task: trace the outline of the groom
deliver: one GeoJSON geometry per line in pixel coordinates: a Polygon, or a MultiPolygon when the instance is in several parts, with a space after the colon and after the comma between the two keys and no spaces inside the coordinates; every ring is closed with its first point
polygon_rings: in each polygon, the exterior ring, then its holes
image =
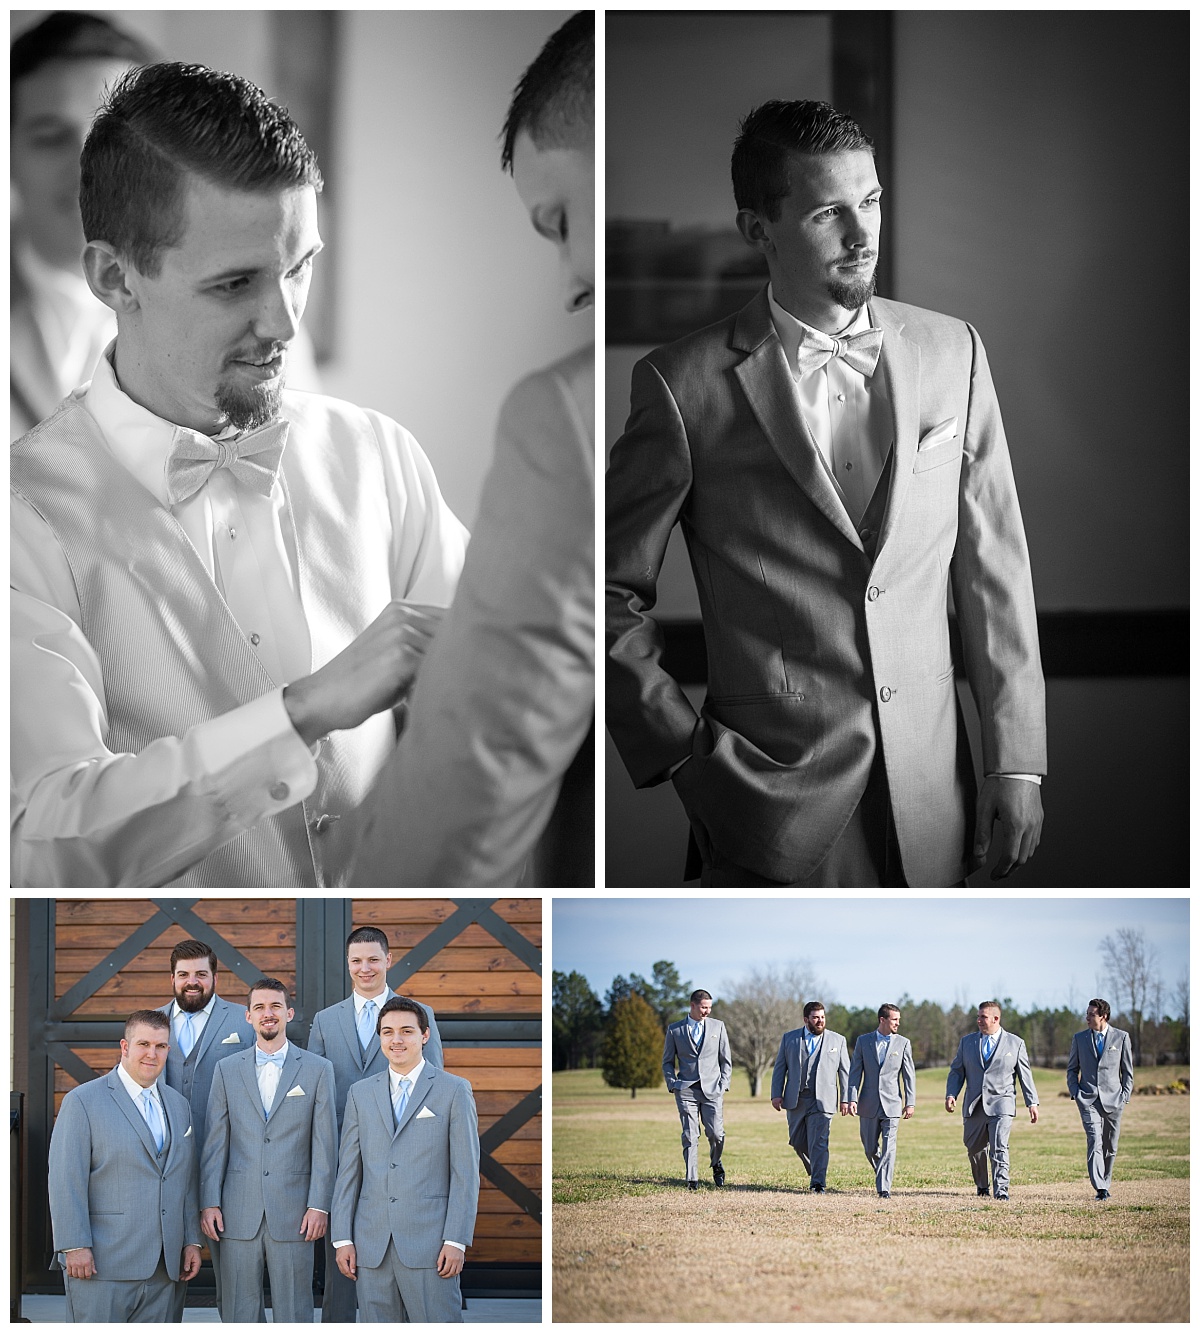
{"type": "Polygon", "coordinates": [[[712,997],[705,989],[692,992],[688,1017],[668,1026],[665,1034],[662,1066],[667,1088],[675,1097],[682,1127],[682,1145],[688,1191],[698,1190],[698,1138],[701,1123],[709,1143],[710,1162],[715,1185],[722,1187],[725,1181],[725,1171],[721,1161],[724,1144],[723,1097],[730,1085],[732,1070],[731,1052],[725,1026],[721,1021],[711,1018],[712,997]]]}

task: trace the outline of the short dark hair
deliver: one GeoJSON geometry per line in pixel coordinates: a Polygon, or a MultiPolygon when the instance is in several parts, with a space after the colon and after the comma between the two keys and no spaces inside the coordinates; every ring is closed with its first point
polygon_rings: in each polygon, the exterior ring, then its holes
{"type": "Polygon", "coordinates": [[[384,931],[378,928],[369,926],[353,929],[347,938],[346,945],[347,953],[351,944],[362,943],[370,943],[380,945],[386,953],[391,951],[388,938],[384,931]]]}
{"type": "Polygon", "coordinates": [[[74,11],[55,11],[17,37],[10,46],[10,113],[15,112],[16,91],[19,81],[32,75],[45,65],[55,61],[123,60],[136,65],[148,64],[156,58],[149,45],[99,15],[74,11]]]}
{"type": "Polygon", "coordinates": [[[695,1004],[705,999],[712,1000],[710,993],[702,989],[697,989],[690,995],[690,1004],[695,1004]]]}
{"type": "Polygon", "coordinates": [[[754,109],[741,121],[731,160],[734,196],[738,209],[749,209],[772,221],[777,220],[781,203],[791,191],[790,158],[795,153],[822,155],[852,151],[874,151],[874,145],[855,120],[825,103],[811,100],[770,100],[754,109]]]}
{"type": "Polygon", "coordinates": [[[981,1011],[985,1009],[993,1009],[1002,1014],[1002,1008],[998,1001],[994,1000],[990,1000],[979,1003],[977,1010],[981,1011]]]}
{"type": "Polygon", "coordinates": [[[207,957],[211,964],[211,969],[215,975],[218,964],[216,953],[211,946],[195,939],[188,939],[177,944],[170,955],[170,969],[173,975],[180,960],[200,959],[207,957]]]}
{"type": "Polygon", "coordinates": [[[251,984],[248,991],[247,1004],[248,1010],[254,991],[267,990],[278,992],[283,995],[286,1005],[290,1008],[290,998],[288,989],[284,983],[276,978],[262,977],[251,984]]]}
{"type": "Polygon", "coordinates": [[[285,109],[244,78],[193,64],[166,62],[128,71],[109,91],[87,137],[81,157],[80,206],[86,240],[107,242],[140,272],[153,277],[160,271],[162,251],[180,243],[184,233],[186,187],[189,173],[222,188],[253,191],[309,186],[319,192],[323,185],[316,158],[285,109]]]}
{"type": "Polygon", "coordinates": [[[582,10],[571,17],[551,36],[517,83],[502,131],[501,169],[511,171],[515,138],[525,130],[537,147],[579,147],[594,142],[594,54],[595,12],[582,10]]]}
{"type": "Polygon", "coordinates": [[[131,1012],[126,1021],[124,1032],[124,1039],[128,1040],[134,1026],[143,1024],[157,1030],[170,1030],[170,1023],[167,1015],[160,1010],[154,1009],[143,1009],[131,1012]]]}
{"type": "Polygon", "coordinates": [[[897,1005],[889,1003],[881,1005],[876,1015],[880,1019],[884,1018],[887,1014],[892,1013],[899,1015],[900,1011],[897,1005]]]}
{"type": "Polygon", "coordinates": [[[1098,1016],[1108,1021],[1111,1015],[1111,1009],[1109,1004],[1105,999],[1095,998],[1088,1001],[1087,1009],[1094,1008],[1097,1012],[1098,1016]]]}
{"type": "Polygon", "coordinates": [[[803,1010],[803,1017],[806,1019],[814,1012],[818,1010],[824,1010],[825,1006],[822,1002],[814,1000],[806,1003],[803,1010]]]}
{"type": "Polygon", "coordinates": [[[414,1013],[417,1017],[419,1026],[422,1033],[428,1032],[429,1028],[428,1018],[424,1007],[418,1002],[403,996],[394,996],[382,1006],[378,1017],[376,1032],[380,1032],[383,1017],[388,1013],[401,1011],[414,1013]]]}

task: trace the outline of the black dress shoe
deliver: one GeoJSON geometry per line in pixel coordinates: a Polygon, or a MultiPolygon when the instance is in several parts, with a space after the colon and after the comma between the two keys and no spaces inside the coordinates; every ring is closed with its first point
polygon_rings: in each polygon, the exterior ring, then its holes
{"type": "Polygon", "coordinates": [[[890,1192],[879,1192],[878,1197],[882,1199],[886,1199],[890,1198],[890,1192]]]}
{"type": "Polygon", "coordinates": [[[687,1184],[687,1189],[690,1191],[697,1191],[699,1188],[699,1182],[694,1180],[690,1180],[686,1182],[687,1184]]]}
{"type": "Polygon", "coordinates": [[[813,1193],[822,1193],[826,1192],[826,1186],[822,1184],[813,1183],[810,1188],[813,1193]]]}
{"type": "Polygon", "coordinates": [[[723,1187],[726,1178],[723,1166],[719,1161],[712,1166],[714,1183],[718,1188],[723,1187]]]}
{"type": "Polygon", "coordinates": [[[977,1195],[981,1197],[988,1197],[990,1193],[989,1186],[977,1186],[977,1195]]]}
{"type": "Polygon", "coordinates": [[[1097,1191],[1095,1198],[1096,1201],[1105,1201],[1110,1199],[1110,1192],[1104,1189],[1097,1191]]]}
{"type": "Polygon", "coordinates": [[[996,1201],[1001,1201],[1006,1202],[1010,1200],[1008,1194],[1000,1194],[995,1196],[996,1201]]]}

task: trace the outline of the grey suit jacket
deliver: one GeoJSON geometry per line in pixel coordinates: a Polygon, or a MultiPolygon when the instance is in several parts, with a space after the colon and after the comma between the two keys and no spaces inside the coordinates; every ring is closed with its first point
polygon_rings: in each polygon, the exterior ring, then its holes
{"type": "MultiPolygon", "coordinates": [[[[355,1020],[353,996],[318,1012],[313,1020],[308,1041],[308,1050],[329,1060],[333,1065],[336,1084],[336,1105],[337,1121],[340,1133],[348,1093],[352,1085],[362,1079],[388,1069],[388,1062],[380,1048],[378,1034],[374,1034],[365,1052],[359,1041],[355,1020]]],[[[433,1011],[429,1006],[423,1005],[429,1023],[429,1036],[424,1048],[424,1059],[439,1068],[444,1065],[442,1042],[433,1011]]],[[[380,1005],[395,994],[390,988],[380,1005]]]]}
{"type": "Polygon", "coordinates": [[[691,1044],[687,1019],[668,1025],[665,1033],[662,1066],[668,1090],[674,1092],[687,1085],[698,1082],[705,1095],[710,1098],[723,1095],[730,1086],[732,1074],[731,1050],[724,1023],[711,1017],[705,1019],[705,1033],[699,1050],[691,1044]]]}
{"type": "MultiPolygon", "coordinates": [[[[246,1006],[229,1002],[217,996],[201,1036],[185,1061],[175,1041],[173,1031],[165,1073],[167,1085],[184,1095],[191,1105],[198,1157],[205,1141],[207,1105],[216,1062],[255,1046],[256,1034],[246,1019],[246,1006]],[[228,1040],[235,1035],[236,1041],[228,1040]]],[[[173,1002],[161,1007],[161,1011],[171,1018],[173,1002]]]]}
{"type": "Polygon", "coordinates": [[[905,1106],[915,1106],[915,1070],[910,1040],[898,1034],[891,1035],[888,1052],[881,1067],[876,1054],[876,1035],[873,1031],[859,1037],[856,1042],[849,1072],[849,1100],[856,1102],[859,1117],[900,1117],[905,1106]]]}
{"type": "Polygon", "coordinates": [[[1098,1101],[1103,1109],[1110,1112],[1123,1108],[1133,1094],[1134,1082],[1132,1045],[1129,1033],[1108,1025],[1103,1054],[1097,1062],[1090,1028],[1074,1035],[1067,1067],[1067,1087],[1072,1098],[1085,1104],[1098,1101]]]}
{"type": "Polygon", "coordinates": [[[1037,1105],[1039,1100],[1032,1077],[1024,1040],[1001,1028],[999,1041],[986,1068],[982,1061],[980,1033],[976,1032],[962,1036],[948,1075],[946,1095],[957,1097],[965,1082],[966,1094],[961,1101],[964,1120],[981,1100],[985,1115],[1014,1115],[1016,1110],[1015,1083],[1019,1081],[1026,1106],[1037,1105]]]}
{"type": "Polygon", "coordinates": [[[253,1049],[220,1062],[214,1072],[208,1112],[208,1124],[201,1165],[200,1206],[222,1208],[225,1239],[253,1239],[265,1214],[269,1234],[275,1241],[300,1241],[299,1226],[308,1207],[330,1212],[337,1162],[337,1137],[334,1071],[329,1061],[290,1043],[269,1116],[264,1117],[253,1049]]]}
{"type": "Polygon", "coordinates": [[[739,313],[651,354],[634,367],[629,424],[612,451],[607,481],[608,639],[607,723],[636,787],[653,785],[684,758],[673,779],[700,846],[773,880],[795,882],[819,865],[861,799],[880,743],[907,882],[943,886],[963,879],[973,822],[974,774],[955,689],[946,600],[952,588],[968,675],[982,718],[983,771],[1045,773],[1044,691],[1028,555],[1005,436],[983,346],[973,328],[957,319],[879,298],[870,303],[870,319],[886,334],[871,388],[890,405],[893,437],[886,507],[876,526],[853,527],[802,415],[764,290],[739,313]],[[663,635],[651,613],[668,537],[678,522],[687,541],[705,629],[709,692],[698,717],[684,690],[662,667],[663,635]],[[934,447],[918,448],[934,427],[957,418],[957,436],[934,447]]]}
{"type": "Polygon", "coordinates": [[[390,1237],[402,1264],[412,1268],[434,1268],[444,1241],[472,1244],[479,1192],[479,1145],[477,1115],[470,1082],[427,1064],[411,1093],[399,1126],[395,1125],[387,1070],[352,1086],[347,1102],[330,1233],[332,1240],[353,1240],[358,1264],[374,1269],[382,1263],[390,1237]]]}
{"type": "MultiPolygon", "coordinates": [[[[813,1080],[816,1109],[828,1114],[837,1112],[840,1102],[848,1101],[850,1061],[846,1043],[842,1035],[826,1029],[822,1035],[821,1045],[815,1053],[816,1065],[813,1080]]],[[[808,1054],[803,1037],[804,1027],[785,1033],[782,1037],[773,1072],[771,1098],[782,1097],[785,1109],[796,1110],[807,1072],[808,1054]]]]}
{"type": "Polygon", "coordinates": [[[55,1251],[90,1247],[99,1276],[114,1280],[140,1280],[153,1275],[161,1249],[169,1277],[178,1281],[183,1246],[202,1243],[197,1196],[197,1150],[191,1110],[186,1099],[159,1081],[159,1090],[170,1134],[162,1169],[158,1166],[153,1136],[115,1070],[68,1091],[54,1125],[49,1152],[49,1197],[55,1251]]]}

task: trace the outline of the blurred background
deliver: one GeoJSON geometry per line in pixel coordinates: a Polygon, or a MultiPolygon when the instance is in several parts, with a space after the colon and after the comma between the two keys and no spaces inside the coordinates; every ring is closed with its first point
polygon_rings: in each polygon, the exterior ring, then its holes
{"type": "MultiPolygon", "coordinates": [[[[1031,554],[1047,689],[1050,773],[1042,789],[1046,821],[1039,853],[1005,883],[1015,886],[1186,885],[1188,881],[1188,618],[1189,500],[1187,315],[1188,247],[1188,19],[1185,12],[897,12],[607,15],[606,162],[610,291],[606,362],[606,433],[610,448],[628,416],[630,368],[651,347],[740,307],[764,279],[736,246],[728,160],[740,117],[767,98],[817,98],[855,115],[875,141],[885,206],[879,293],[971,321],[986,345],[1008,437],[1031,554]],[[1141,331],[1164,321],[1185,325],[1172,358],[1141,331]]],[[[607,751],[607,882],[611,887],[680,884],[688,825],[670,784],[636,793],[610,740],[607,751]]],[[[667,666],[700,705],[705,673],[703,638],[687,553],[677,528],[659,586],[657,615],[667,623],[667,666]]],[[[976,742],[974,707],[960,677],[960,695],[976,742]]]]}
{"type": "MultiPolygon", "coordinates": [[[[152,46],[159,58],[196,62],[242,74],[288,107],[318,154],[326,184],[320,221],[327,248],[318,260],[306,322],[322,391],[389,415],[411,430],[431,458],[447,501],[465,523],[473,524],[501,401],[518,378],[592,340],[592,312],[570,316],[562,309],[552,248],[534,233],[508,175],[500,171],[498,138],[513,89],[524,70],[571,11],[418,12],[287,10],[93,10],[152,46]]],[[[10,13],[11,38],[40,21],[50,10],[10,13]]]]}

